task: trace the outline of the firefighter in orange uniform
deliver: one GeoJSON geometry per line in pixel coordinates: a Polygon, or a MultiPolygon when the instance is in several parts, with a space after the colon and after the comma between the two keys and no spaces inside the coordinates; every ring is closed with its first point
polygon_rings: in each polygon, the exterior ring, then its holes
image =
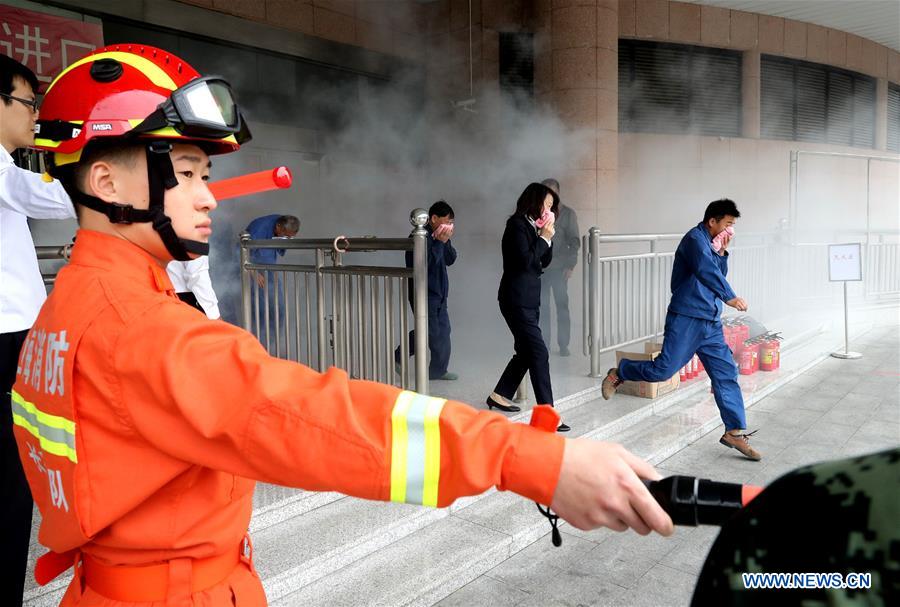
{"type": "MultiPolygon", "coordinates": [[[[494,486],[550,506],[576,527],[672,533],[671,521],[645,489],[638,477],[659,478],[653,468],[617,445],[564,438],[457,402],[421,395],[374,382],[350,380],[339,368],[320,373],[298,364],[268,356],[253,335],[224,322],[208,320],[176,297],[164,268],[168,262],[207,254],[211,212],[217,206],[207,187],[211,155],[236,151],[249,134],[227,83],[216,77],[202,77],[180,58],[161,50],[137,44],[104,47],[67,68],[48,87],[35,146],[48,152],[49,171],[64,183],[78,209],[80,225],[70,263],[63,269],[24,346],[12,397],[15,434],[31,489],[43,517],[38,540],[52,551],[40,560],[35,574],[44,582],[72,566],[76,570],[62,605],[266,605],[262,586],[253,569],[247,532],[256,480],[311,490],[339,491],[352,496],[441,507],[494,486]]],[[[556,428],[557,415],[546,409],[545,429],[556,428]]]]}

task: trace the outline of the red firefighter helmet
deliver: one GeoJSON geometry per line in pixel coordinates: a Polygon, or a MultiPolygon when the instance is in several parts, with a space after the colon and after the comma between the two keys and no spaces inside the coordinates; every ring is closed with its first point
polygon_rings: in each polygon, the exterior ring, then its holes
{"type": "Polygon", "coordinates": [[[249,135],[228,83],[220,77],[212,76],[203,77],[185,61],[166,51],[145,45],[125,44],[108,46],[92,53],[64,69],[49,86],[45,95],[36,129],[35,148],[52,153],[51,169],[78,162],[84,149],[92,142],[124,137],[142,139],[185,141],[202,145],[211,155],[236,151],[249,135]]]}
{"type": "Polygon", "coordinates": [[[189,260],[190,254],[205,255],[210,251],[208,243],[182,239],[176,234],[164,209],[164,191],[178,186],[169,154],[173,143],[183,142],[202,146],[209,155],[236,151],[250,136],[228,83],[219,76],[202,76],[187,63],[171,53],[144,44],[108,45],[65,68],[48,87],[36,127],[35,147],[50,153],[48,169],[51,175],[62,178],[73,201],[105,215],[114,223],[150,222],[175,260],[189,260]],[[146,152],[149,187],[149,208],[144,209],[125,203],[108,203],[81,191],[68,178],[87,148],[101,142],[142,144],[146,152]]]}

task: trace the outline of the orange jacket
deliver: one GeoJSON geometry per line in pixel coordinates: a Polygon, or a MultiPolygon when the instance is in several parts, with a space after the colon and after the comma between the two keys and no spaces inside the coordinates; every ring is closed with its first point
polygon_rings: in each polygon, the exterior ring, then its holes
{"type": "Polygon", "coordinates": [[[69,265],[63,269],[23,348],[13,395],[14,429],[30,486],[42,516],[39,542],[59,553],[76,547],[107,564],[136,565],[182,557],[207,558],[234,548],[247,531],[255,480],[311,490],[334,491],[365,498],[447,506],[458,497],[480,493],[494,485],[548,505],[552,499],[562,459],[562,438],[453,401],[427,397],[379,383],[351,380],[336,367],[322,374],[295,363],[270,357],[252,335],[223,321],[211,321],[176,298],[165,271],[150,256],[127,241],[95,232],[80,230],[69,265]]]}

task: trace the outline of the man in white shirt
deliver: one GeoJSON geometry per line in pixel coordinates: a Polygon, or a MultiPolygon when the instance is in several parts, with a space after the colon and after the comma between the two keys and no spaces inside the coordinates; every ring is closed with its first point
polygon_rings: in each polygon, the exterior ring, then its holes
{"type": "Polygon", "coordinates": [[[189,261],[171,261],[167,266],[167,272],[175,290],[181,300],[205,313],[207,317],[214,320],[221,318],[218,306],[218,299],[212,286],[209,271],[209,256],[202,256],[189,261]]]}
{"type": "Polygon", "coordinates": [[[68,195],[57,181],[45,181],[41,175],[15,166],[11,155],[16,149],[31,146],[34,140],[34,128],[38,115],[36,99],[38,81],[32,70],[0,53],[0,385],[0,497],[0,605],[21,606],[26,570],[33,508],[31,494],[23,472],[12,429],[12,417],[9,393],[19,364],[41,365],[41,356],[27,353],[19,360],[20,350],[46,296],[27,219],[66,219],[76,217],[68,195]]]}

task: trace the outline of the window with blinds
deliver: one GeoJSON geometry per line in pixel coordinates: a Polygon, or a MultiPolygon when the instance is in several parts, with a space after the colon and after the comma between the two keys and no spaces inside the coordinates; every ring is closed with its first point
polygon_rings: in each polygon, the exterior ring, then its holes
{"type": "Polygon", "coordinates": [[[693,46],[630,40],[619,40],[619,130],[623,132],[642,132],[734,136],[741,135],[741,94],[742,58],[740,52],[693,46]]]}
{"type": "Polygon", "coordinates": [[[499,37],[499,82],[501,91],[519,106],[526,106],[532,104],[534,97],[534,34],[527,32],[500,32],[499,37]]]}
{"type": "Polygon", "coordinates": [[[824,65],[772,56],[763,55],[761,59],[761,134],[763,138],[816,142],[870,148],[874,147],[876,80],[865,75],[824,65]]]}
{"type": "Polygon", "coordinates": [[[887,149],[894,152],[900,153],[900,85],[889,83],[888,89],[887,112],[887,149]]]}

